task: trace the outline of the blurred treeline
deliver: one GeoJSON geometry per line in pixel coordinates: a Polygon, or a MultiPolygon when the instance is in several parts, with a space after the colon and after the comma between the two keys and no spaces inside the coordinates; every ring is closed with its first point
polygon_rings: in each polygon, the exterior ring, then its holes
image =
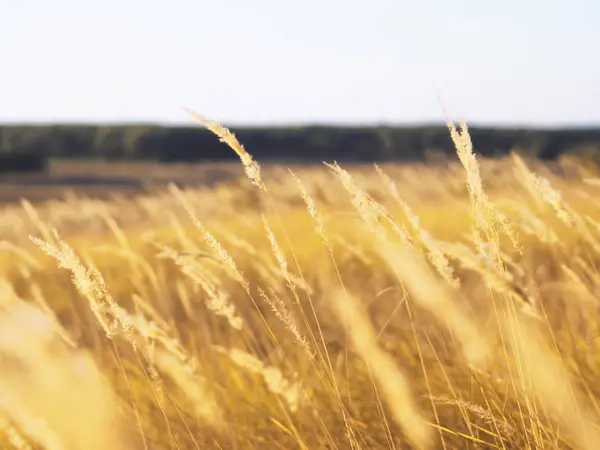
{"type": "MultiPolygon", "coordinates": [[[[0,154],[6,160],[20,154],[23,161],[54,157],[170,161],[195,161],[232,159],[237,156],[203,127],[169,127],[150,125],[76,125],[32,126],[8,125],[0,127],[0,154]]],[[[241,128],[231,127],[233,131],[251,154],[258,160],[272,159],[313,161],[330,160],[364,161],[387,160],[418,161],[455,152],[445,126],[421,126],[407,127],[385,126],[358,127],[307,126],[303,127],[241,128]]],[[[510,129],[472,126],[470,130],[476,153],[485,156],[502,156],[515,149],[546,160],[554,159],[566,152],[573,152],[600,162],[600,128],[554,129],[510,129]]]]}

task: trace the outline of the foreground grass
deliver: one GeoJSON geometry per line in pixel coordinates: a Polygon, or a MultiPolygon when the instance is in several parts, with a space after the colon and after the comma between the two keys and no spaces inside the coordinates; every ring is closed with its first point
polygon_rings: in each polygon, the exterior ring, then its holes
{"type": "Polygon", "coordinates": [[[208,189],[181,190],[173,185],[167,192],[146,198],[99,201],[73,196],[61,202],[7,209],[2,213],[0,265],[0,414],[5,448],[93,449],[284,448],[448,448],[598,448],[598,390],[594,382],[600,366],[598,309],[600,246],[600,187],[588,181],[598,175],[570,160],[555,168],[517,158],[477,163],[469,147],[468,132],[451,129],[460,161],[436,167],[414,166],[352,167],[348,172],[334,164],[318,169],[261,173],[259,167],[226,129],[198,117],[239,154],[249,179],[208,189]]]}

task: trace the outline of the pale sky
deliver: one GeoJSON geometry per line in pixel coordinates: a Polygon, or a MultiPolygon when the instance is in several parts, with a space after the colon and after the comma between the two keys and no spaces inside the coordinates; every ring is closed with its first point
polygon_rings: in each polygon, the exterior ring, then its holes
{"type": "Polygon", "coordinates": [[[600,0],[302,0],[105,0],[96,2],[76,0],[0,0],[0,122],[123,122],[193,123],[181,107],[193,108],[211,118],[231,124],[376,123],[437,122],[443,119],[437,95],[441,96],[452,115],[474,123],[541,125],[600,124],[600,0]]]}

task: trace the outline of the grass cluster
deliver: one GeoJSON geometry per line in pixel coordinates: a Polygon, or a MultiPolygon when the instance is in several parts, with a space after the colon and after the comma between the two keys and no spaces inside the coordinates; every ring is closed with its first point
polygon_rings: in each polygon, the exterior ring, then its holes
{"type": "Polygon", "coordinates": [[[0,447],[24,449],[359,449],[557,448],[594,450],[600,447],[600,392],[595,382],[600,369],[600,297],[600,184],[596,172],[569,159],[551,166],[516,156],[494,161],[476,159],[466,125],[448,124],[459,161],[436,165],[341,166],[331,161],[320,168],[276,169],[264,171],[228,129],[191,112],[239,156],[247,177],[208,188],[183,189],[173,184],[163,193],[145,197],[94,200],[71,193],[65,199],[34,205],[26,201],[0,212],[0,447]]]}

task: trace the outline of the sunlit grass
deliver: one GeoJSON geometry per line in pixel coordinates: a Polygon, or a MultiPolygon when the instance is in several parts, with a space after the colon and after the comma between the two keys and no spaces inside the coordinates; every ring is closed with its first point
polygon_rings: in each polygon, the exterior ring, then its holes
{"type": "Polygon", "coordinates": [[[600,197],[596,172],[571,160],[552,166],[511,157],[500,161],[474,160],[466,130],[449,129],[458,149],[459,160],[436,166],[419,165],[343,166],[263,170],[228,130],[198,116],[240,156],[248,177],[211,188],[180,189],[175,186],[151,196],[100,201],[78,196],[51,203],[10,207],[0,213],[0,359],[0,420],[6,448],[90,449],[253,448],[398,448],[600,448],[596,380],[600,365],[599,321],[600,197]]]}

